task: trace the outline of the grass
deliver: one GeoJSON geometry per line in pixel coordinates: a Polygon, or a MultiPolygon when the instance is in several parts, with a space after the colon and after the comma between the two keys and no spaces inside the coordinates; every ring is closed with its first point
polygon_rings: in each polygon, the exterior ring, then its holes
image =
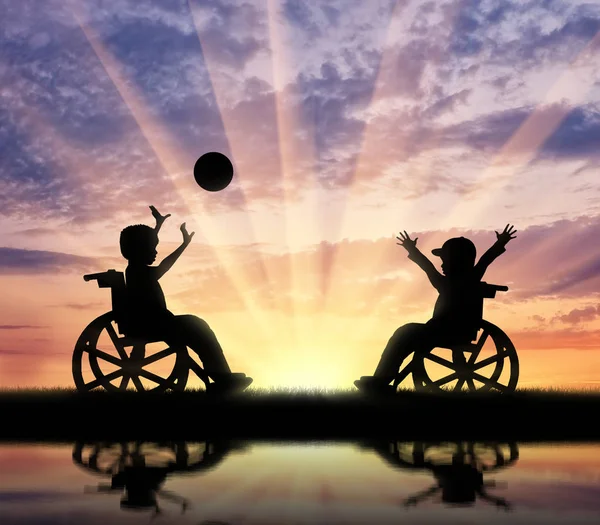
{"type": "Polygon", "coordinates": [[[57,441],[87,439],[248,439],[271,440],[358,440],[363,439],[436,440],[591,441],[600,441],[600,429],[595,420],[600,412],[600,390],[520,389],[511,394],[455,392],[429,394],[405,390],[390,398],[377,399],[364,396],[354,389],[254,389],[226,398],[216,398],[201,390],[158,394],[152,393],[95,391],[84,394],[65,388],[42,388],[38,389],[11,389],[0,391],[0,441],[57,441]]]}

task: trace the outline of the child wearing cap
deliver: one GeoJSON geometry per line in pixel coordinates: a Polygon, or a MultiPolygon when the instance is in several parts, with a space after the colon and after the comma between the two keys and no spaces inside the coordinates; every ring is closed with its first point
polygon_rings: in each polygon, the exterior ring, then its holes
{"type": "Polygon", "coordinates": [[[483,303],[480,285],[484,274],[489,265],[500,255],[505,252],[505,246],[513,237],[516,232],[511,225],[507,225],[501,234],[496,231],[497,240],[481,257],[475,265],[476,249],[472,241],[464,237],[458,237],[447,240],[441,248],[435,249],[431,252],[442,259],[441,274],[433,264],[416,246],[418,238],[412,240],[406,232],[401,232],[397,238],[408,253],[408,257],[424,270],[433,286],[438,290],[439,296],[435,304],[432,319],[426,323],[409,323],[397,329],[388,342],[373,376],[364,376],[354,383],[359,389],[368,392],[385,392],[391,390],[391,383],[405,358],[413,352],[428,351],[437,346],[445,346],[472,341],[476,337],[482,315],[483,303]]]}

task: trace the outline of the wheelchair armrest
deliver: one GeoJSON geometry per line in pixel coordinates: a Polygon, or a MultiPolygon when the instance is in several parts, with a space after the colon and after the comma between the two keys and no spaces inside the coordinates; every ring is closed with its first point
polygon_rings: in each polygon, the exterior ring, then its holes
{"type": "Polygon", "coordinates": [[[480,284],[482,296],[484,298],[495,298],[497,291],[508,291],[508,286],[498,285],[489,284],[482,281],[480,284]]]}
{"type": "Polygon", "coordinates": [[[99,273],[91,274],[87,274],[83,276],[84,281],[88,282],[92,280],[96,280],[99,288],[116,288],[120,286],[124,286],[124,278],[122,272],[118,272],[113,269],[107,270],[109,271],[99,273]]]}

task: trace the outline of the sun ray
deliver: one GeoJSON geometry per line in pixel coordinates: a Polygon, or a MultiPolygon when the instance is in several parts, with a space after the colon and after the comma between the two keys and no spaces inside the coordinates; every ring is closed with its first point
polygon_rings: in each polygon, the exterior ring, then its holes
{"type": "Polygon", "coordinates": [[[316,193],[317,193],[315,168],[316,154],[314,141],[315,129],[301,117],[299,106],[295,108],[295,93],[290,92],[292,85],[287,83],[292,62],[285,44],[281,24],[279,18],[282,8],[281,0],[267,0],[267,11],[272,57],[273,75],[281,167],[281,180],[283,196],[285,238],[290,274],[290,291],[292,323],[294,347],[292,351],[297,353],[299,359],[303,356],[311,357],[316,319],[310,308],[302,306],[302,298],[311,302],[311,294],[317,293],[320,269],[315,258],[309,256],[300,260],[301,254],[305,248],[301,240],[301,233],[310,232],[313,239],[318,234],[316,193]]]}
{"type": "MultiPolygon", "coordinates": [[[[592,51],[598,46],[600,32],[588,44],[550,90],[544,103],[540,105],[506,144],[483,176],[476,183],[478,189],[485,187],[486,182],[498,176],[498,170],[505,170],[508,163],[509,174],[505,178],[503,187],[507,186],[518,172],[535,156],[538,150],[573,108],[582,101],[597,77],[584,70],[592,58],[592,51]],[[572,104],[563,104],[565,98],[570,98],[572,104]],[[547,107],[554,107],[555,111],[548,113],[547,107]],[[516,164],[510,165],[509,159],[516,159],[516,164]],[[579,75],[572,74],[579,69],[579,75]]],[[[373,254],[368,263],[368,268],[377,268],[384,258],[391,256],[393,251],[399,249],[391,238],[389,248],[373,254]]],[[[408,299],[403,289],[404,282],[395,282],[386,292],[397,297],[400,304],[408,299]]],[[[495,197],[496,191],[489,190],[484,199],[477,201],[475,211],[481,214],[495,197]]],[[[361,324],[362,328],[357,335],[359,339],[372,329],[376,322],[375,316],[371,316],[361,324]]],[[[457,218],[464,220],[461,209],[458,205],[454,210],[454,214],[444,220],[444,224],[452,225],[457,218]]],[[[341,283],[333,278],[327,298],[333,301],[337,294],[341,283]]],[[[431,162],[424,165],[422,170],[415,169],[410,161],[406,171],[412,178],[430,167],[431,162]]],[[[374,286],[371,292],[360,299],[372,305],[380,288],[374,286]]],[[[439,141],[440,132],[433,134],[428,140],[433,145],[439,141]]],[[[369,147],[368,141],[369,135],[365,133],[365,150],[369,147]]],[[[558,238],[544,243],[559,243],[558,238]]],[[[360,178],[360,163],[357,170],[360,178]]],[[[474,212],[471,216],[479,217],[474,212]]],[[[335,274],[336,261],[333,265],[335,274]]],[[[342,255],[338,250],[337,256],[342,255]]],[[[354,183],[352,189],[357,187],[354,183]]]]}
{"type": "MultiPolygon", "coordinates": [[[[364,189],[364,184],[372,171],[369,166],[380,156],[379,145],[370,129],[370,123],[366,122],[362,137],[362,141],[355,167],[344,194],[337,226],[337,236],[343,238],[345,234],[349,234],[352,226],[351,215],[351,205],[364,189]]],[[[330,254],[323,253],[320,270],[321,276],[319,287],[322,297],[319,314],[321,318],[346,300],[356,301],[361,300],[348,292],[347,285],[344,281],[343,265],[347,262],[346,251],[334,242],[333,248],[330,254]]],[[[405,5],[398,0],[394,4],[385,33],[383,40],[383,46],[385,50],[382,54],[371,97],[371,105],[386,95],[392,68],[397,57],[390,44],[396,35],[395,24],[405,5]]],[[[343,322],[341,318],[336,331],[340,337],[356,327],[357,319],[346,318],[343,322]]]]}
{"type": "MultiPolygon", "coordinates": [[[[231,84],[231,77],[227,75],[219,61],[215,44],[209,39],[201,39],[201,30],[196,7],[192,0],[188,0],[188,6],[196,32],[204,61],[221,118],[230,149],[236,166],[236,177],[241,180],[240,189],[242,197],[242,207],[247,219],[247,223],[250,233],[250,240],[256,239],[256,230],[254,218],[248,207],[249,198],[243,184],[246,174],[250,180],[253,174],[262,175],[259,170],[260,163],[259,156],[260,150],[249,137],[257,128],[256,122],[251,121],[240,111],[236,111],[236,104],[241,101],[230,101],[226,94],[231,84]],[[254,172],[249,168],[254,167],[254,172]]],[[[260,279],[268,283],[270,290],[273,285],[273,277],[265,263],[265,256],[259,248],[258,253],[260,261],[260,279]]],[[[274,223],[271,227],[277,227],[274,223]]]]}
{"type": "MultiPolygon", "coordinates": [[[[373,252],[367,262],[368,266],[373,269],[378,269],[385,260],[393,256],[394,252],[398,252],[397,258],[405,258],[406,254],[391,234],[390,239],[382,250],[373,252]]],[[[429,174],[436,158],[434,155],[430,155],[425,159],[412,157],[404,164],[403,171],[410,179],[416,179],[429,174]]],[[[396,298],[399,304],[410,303],[428,287],[427,283],[420,287],[421,292],[408,294],[405,282],[397,279],[394,283],[386,284],[385,293],[396,298]]],[[[443,128],[438,128],[427,137],[422,145],[422,149],[433,151],[440,143],[443,136],[443,128]]],[[[358,300],[367,304],[376,304],[381,290],[381,286],[374,286],[358,300]]],[[[362,330],[357,334],[359,339],[372,330],[377,321],[376,316],[370,316],[362,325],[362,330]]],[[[403,203],[403,215],[410,217],[412,213],[418,210],[419,204],[418,199],[414,199],[409,203],[403,203]]],[[[433,58],[433,63],[440,64],[443,54],[439,52],[433,58]]],[[[456,3],[452,16],[454,20],[458,14],[460,3],[456,3]]],[[[483,47],[477,55],[481,56],[483,52],[483,47]]],[[[412,233],[412,239],[419,235],[412,233]]]]}
{"type": "Polygon", "coordinates": [[[268,333],[269,324],[262,308],[247,292],[252,286],[244,272],[233,263],[217,247],[222,240],[226,239],[225,228],[212,219],[210,213],[205,213],[205,205],[188,197],[198,192],[193,178],[185,175],[190,172],[190,167],[183,165],[179,159],[186,158],[184,154],[157,119],[153,118],[142,101],[142,96],[125,80],[117,62],[92,28],[85,23],[77,5],[73,12],[83,32],[103,67],[115,86],[156,156],[178,190],[180,196],[186,205],[193,221],[201,228],[201,235],[207,243],[207,249],[221,264],[240,295],[248,313],[252,316],[264,333],[268,333]],[[204,226],[196,217],[201,217],[204,226]]]}
{"type": "MultiPolygon", "coordinates": [[[[26,102],[22,91],[14,94],[19,97],[19,103],[10,105],[10,113],[18,116],[21,131],[33,138],[47,142],[55,157],[60,159],[60,167],[69,184],[74,186],[81,184],[80,174],[89,173],[91,178],[102,177],[101,171],[89,162],[84,151],[74,146],[62,138],[55,128],[35,105],[26,102]]],[[[76,241],[67,232],[66,228],[57,228],[53,233],[53,240],[56,246],[63,250],[66,245],[74,253],[82,251],[89,253],[86,249],[93,246],[93,239],[88,236],[79,236],[76,241]]],[[[18,80],[27,84],[32,84],[30,80],[18,74],[18,80]]]]}
{"type": "Polygon", "coordinates": [[[483,191],[484,195],[478,199],[469,201],[470,206],[466,208],[463,201],[459,201],[443,221],[447,224],[451,224],[460,219],[463,223],[468,216],[468,223],[475,224],[497,199],[499,195],[536,156],[543,145],[552,135],[572,110],[585,101],[585,97],[598,80],[600,61],[597,54],[597,50],[600,43],[600,30],[587,44],[548,90],[545,98],[524,121],[494,157],[481,176],[470,187],[471,192],[479,193],[483,191]]]}
{"type": "MultiPolygon", "coordinates": [[[[352,224],[350,213],[353,204],[359,200],[363,191],[368,190],[372,180],[373,166],[380,166],[382,161],[385,162],[386,152],[381,149],[377,130],[378,112],[374,109],[374,116],[365,123],[361,146],[354,171],[346,195],[340,227],[341,237],[350,237],[352,224]]],[[[398,48],[392,45],[398,33],[397,23],[401,23],[401,16],[406,5],[396,1],[388,26],[378,73],[375,82],[370,106],[375,109],[389,94],[389,89],[394,83],[399,61],[398,48]]],[[[325,310],[328,310],[345,295],[344,289],[346,285],[341,277],[341,269],[346,258],[343,250],[337,248],[334,253],[328,272],[325,310]]],[[[361,254],[361,265],[365,270],[365,275],[374,270],[378,270],[383,260],[399,249],[394,238],[394,234],[390,233],[388,245],[381,250],[375,249],[370,253],[361,254]]],[[[407,178],[416,179],[428,171],[435,159],[430,155],[429,162],[410,158],[404,163],[403,172],[407,178]]],[[[354,296],[352,300],[374,305],[381,290],[374,285],[371,290],[360,296],[354,296]]],[[[378,321],[375,316],[371,315],[361,321],[360,328],[355,335],[360,339],[369,332],[378,321]]],[[[427,137],[423,146],[433,149],[441,139],[441,129],[427,137]]],[[[411,203],[402,202],[403,215],[410,216],[408,209],[416,211],[419,205],[414,199],[411,203]]],[[[457,2],[448,14],[452,26],[462,6],[462,2],[457,2]]],[[[439,46],[438,51],[430,60],[435,64],[439,64],[443,57],[443,46],[439,46]]],[[[386,293],[398,294],[398,301],[403,301],[401,284],[395,284],[393,291],[388,289],[386,293]]],[[[406,145],[406,140],[401,133],[398,140],[398,150],[402,151],[406,145]]]]}

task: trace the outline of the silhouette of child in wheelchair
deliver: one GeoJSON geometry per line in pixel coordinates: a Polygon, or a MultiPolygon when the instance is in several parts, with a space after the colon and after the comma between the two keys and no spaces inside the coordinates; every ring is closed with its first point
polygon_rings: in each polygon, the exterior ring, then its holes
{"type": "Polygon", "coordinates": [[[515,237],[513,227],[508,224],[501,233],[496,232],[497,239],[493,246],[484,253],[475,265],[476,247],[470,240],[464,237],[451,238],[431,253],[442,258],[442,275],[416,245],[418,238],[412,240],[406,232],[400,233],[397,238],[408,253],[408,257],[424,270],[432,284],[439,292],[432,318],[426,323],[410,323],[398,328],[388,342],[373,376],[363,376],[354,383],[361,391],[374,394],[394,392],[402,381],[411,373],[416,390],[437,390],[455,381],[454,390],[461,390],[465,384],[469,390],[488,391],[494,389],[504,392],[514,390],[518,379],[518,361],[515,349],[507,335],[498,328],[482,318],[483,298],[494,298],[496,292],[509,290],[506,286],[491,285],[481,281],[488,266],[505,251],[506,244],[515,237]],[[426,366],[427,360],[449,369],[450,373],[435,380],[431,378],[426,366]],[[495,344],[495,354],[478,362],[483,347],[489,335],[495,344]],[[452,361],[431,352],[436,348],[446,348],[452,351],[452,361]],[[505,385],[500,378],[506,359],[509,363],[510,375],[505,385]],[[400,370],[405,359],[414,351],[414,356],[410,363],[400,370]],[[487,368],[489,377],[482,372],[487,368]],[[473,343],[480,331],[479,339],[473,343]]]}
{"type": "Polygon", "coordinates": [[[410,443],[396,442],[373,443],[371,446],[384,461],[393,467],[415,471],[424,470],[431,471],[437,482],[427,489],[405,499],[403,503],[405,507],[414,506],[432,496],[440,494],[442,502],[450,506],[470,506],[476,503],[478,498],[483,500],[507,511],[511,510],[511,505],[506,499],[489,493],[486,488],[501,486],[493,480],[485,480],[483,475],[509,467],[519,460],[519,451],[517,443],[487,442],[418,442],[410,443]],[[452,453],[451,458],[447,458],[448,452],[452,453]]]}
{"type": "Polygon", "coordinates": [[[99,494],[122,494],[120,505],[122,510],[154,510],[155,516],[162,512],[159,502],[160,499],[180,504],[183,514],[189,506],[189,501],[175,493],[164,489],[163,484],[177,474],[198,474],[213,470],[232,452],[241,451],[246,448],[245,444],[226,442],[150,442],[144,441],[111,443],[106,441],[96,442],[77,441],[74,446],[72,454],[73,463],[86,471],[99,475],[110,476],[110,483],[101,483],[96,486],[86,486],[85,492],[99,494]]]}
{"type": "Polygon", "coordinates": [[[78,390],[90,390],[99,386],[109,390],[126,389],[130,380],[138,390],[184,390],[190,368],[205,382],[207,389],[216,392],[227,392],[245,389],[253,380],[242,373],[232,373],[217,338],[206,322],[194,315],[175,315],[167,309],[165,298],[159,280],[173,265],[190,243],[195,232],[188,233],[184,222],[180,227],[183,237],[181,245],[156,266],[151,266],[157,256],[158,234],[163,222],[171,215],[162,216],[155,207],[149,206],[157,223],[154,229],[142,224],[128,226],[121,232],[120,241],[121,253],[128,261],[124,280],[122,273],[113,270],[103,273],[83,276],[86,281],[97,280],[100,287],[111,287],[113,310],[92,322],[84,331],[77,342],[73,359],[73,375],[78,390]],[[144,367],[176,353],[176,363],[168,377],[164,378],[144,367]],[[99,348],[97,343],[102,330],[107,331],[119,355],[114,355],[99,348]],[[169,342],[170,347],[147,358],[145,350],[146,344],[159,341],[169,342]],[[82,373],[82,359],[87,353],[95,380],[86,382],[82,373]],[[204,367],[200,367],[187,353],[187,346],[196,352],[204,367]],[[115,371],[107,374],[102,370],[101,363],[108,363],[120,367],[115,371]],[[149,388],[143,386],[141,377],[151,381],[153,386],[149,388]],[[126,337],[119,337],[112,325],[113,321],[117,324],[119,332],[126,337]],[[113,384],[114,379],[121,380],[118,386],[113,384]],[[130,352],[125,351],[128,346],[133,347],[130,352]]]}

